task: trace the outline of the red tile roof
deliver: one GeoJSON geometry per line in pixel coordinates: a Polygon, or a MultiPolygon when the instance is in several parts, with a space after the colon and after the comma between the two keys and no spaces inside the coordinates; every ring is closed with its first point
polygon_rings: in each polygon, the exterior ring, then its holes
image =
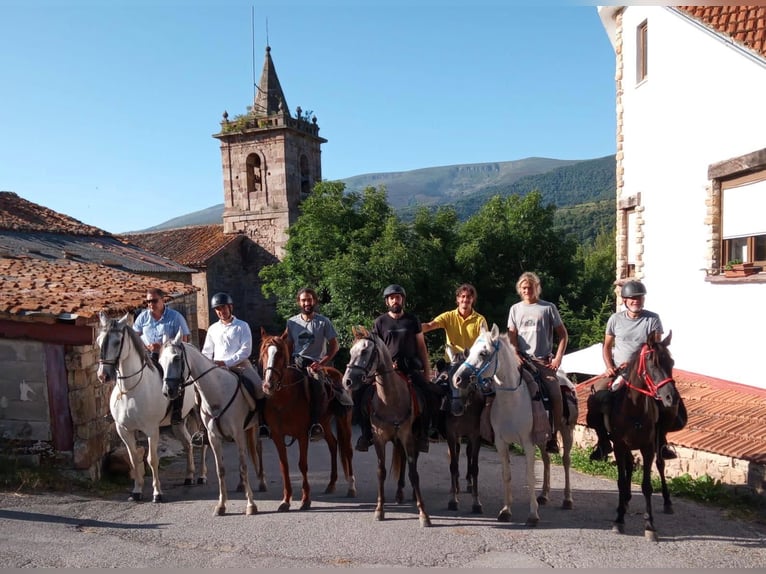
{"type": "Polygon", "coordinates": [[[118,237],[148,251],[156,253],[185,265],[196,268],[205,267],[210,259],[231,243],[242,239],[245,235],[237,234],[223,234],[223,224],[213,225],[192,226],[155,232],[128,234],[123,234],[118,237]]]}
{"type": "MultiPolygon", "coordinates": [[[[680,431],[669,433],[668,439],[672,444],[755,462],[766,465],[766,390],[676,369],[673,373],[677,388],[684,400],[688,413],[688,421],[686,427],[680,431]]],[[[578,424],[586,424],[587,402],[591,387],[596,378],[577,385],[579,413],[578,424]]]]}
{"type": "Polygon", "coordinates": [[[197,291],[197,287],[188,284],[130,273],[95,264],[63,260],[45,261],[29,258],[0,258],[0,319],[20,319],[26,316],[46,316],[62,319],[73,319],[78,323],[83,323],[96,316],[102,310],[110,314],[121,314],[138,308],[148,288],[157,287],[166,292],[170,299],[197,291]]]}
{"type": "Polygon", "coordinates": [[[74,235],[97,236],[107,236],[112,235],[104,230],[83,223],[78,220],[34,203],[24,199],[12,192],[2,191],[0,195],[0,230],[15,231],[58,233],[74,235]]]}
{"type": "Polygon", "coordinates": [[[725,34],[760,55],[766,57],[766,6],[745,6],[729,5],[727,6],[677,6],[682,10],[719,32],[725,34]]]}

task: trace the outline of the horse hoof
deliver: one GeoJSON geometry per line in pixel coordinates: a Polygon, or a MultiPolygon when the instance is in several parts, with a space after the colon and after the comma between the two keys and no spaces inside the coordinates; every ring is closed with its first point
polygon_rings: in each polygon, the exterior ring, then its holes
{"type": "Polygon", "coordinates": [[[160,503],[164,502],[163,495],[161,494],[155,494],[153,497],[153,503],[160,503]]]}
{"type": "Polygon", "coordinates": [[[481,504],[476,504],[472,506],[472,513],[477,514],[483,514],[483,508],[481,504]]]}
{"type": "Polygon", "coordinates": [[[236,488],[236,492],[240,493],[244,492],[244,487],[242,483],[239,483],[236,488]]]}
{"type": "Polygon", "coordinates": [[[458,504],[456,501],[452,500],[451,499],[448,503],[448,510],[453,511],[457,511],[458,509],[458,504]]]}
{"type": "Polygon", "coordinates": [[[419,522],[421,527],[431,527],[432,525],[430,519],[430,517],[426,516],[420,516],[419,522]]]}
{"type": "Polygon", "coordinates": [[[619,534],[624,534],[624,524],[614,524],[612,528],[612,532],[619,534]]]}
{"type": "Polygon", "coordinates": [[[572,510],[573,508],[573,501],[569,500],[564,500],[562,504],[562,509],[568,510],[572,510]]]}
{"type": "Polygon", "coordinates": [[[256,505],[252,504],[254,505],[247,505],[245,514],[249,516],[249,515],[253,515],[257,514],[258,510],[256,505]]]}
{"type": "Polygon", "coordinates": [[[311,500],[306,500],[304,501],[303,501],[300,507],[300,510],[307,510],[311,508],[311,500]]]}
{"type": "Polygon", "coordinates": [[[206,485],[207,483],[207,479],[205,478],[200,478],[202,477],[198,478],[197,479],[196,484],[199,485],[206,485]]]}
{"type": "Polygon", "coordinates": [[[142,499],[142,493],[140,492],[132,492],[129,496],[127,500],[131,502],[140,502],[142,499]]]}
{"type": "Polygon", "coordinates": [[[266,484],[263,483],[259,485],[259,492],[265,492],[267,491],[267,487],[266,484]]]}
{"type": "Polygon", "coordinates": [[[216,506],[214,510],[214,516],[223,516],[226,514],[226,510],[225,506],[216,506]]]}
{"type": "Polygon", "coordinates": [[[404,502],[404,498],[403,493],[399,492],[400,493],[397,493],[395,497],[395,501],[397,504],[401,504],[404,502]]]}
{"type": "Polygon", "coordinates": [[[674,510],[671,504],[666,504],[668,505],[664,505],[664,513],[667,514],[674,514],[674,510]]]}
{"type": "Polygon", "coordinates": [[[357,496],[357,490],[354,488],[349,488],[347,492],[347,497],[350,498],[356,498],[357,496]]]}
{"type": "Polygon", "coordinates": [[[278,510],[278,512],[285,512],[289,511],[290,507],[290,503],[288,502],[283,502],[279,505],[278,510]]]}
{"type": "Polygon", "coordinates": [[[504,510],[499,513],[497,517],[497,521],[502,522],[510,522],[511,520],[511,514],[508,510],[504,510]]]}
{"type": "Polygon", "coordinates": [[[539,521],[539,517],[529,516],[526,521],[526,525],[530,527],[535,527],[538,525],[539,521]]]}
{"type": "Polygon", "coordinates": [[[644,535],[645,539],[651,542],[658,542],[658,536],[656,531],[650,530],[645,530],[644,535]]]}
{"type": "Polygon", "coordinates": [[[548,501],[548,499],[546,496],[542,496],[542,495],[537,497],[537,501],[539,505],[546,505],[548,501]]]}
{"type": "Polygon", "coordinates": [[[375,514],[375,520],[379,521],[383,521],[385,516],[383,511],[376,511],[375,514]]]}
{"type": "Polygon", "coordinates": [[[328,485],[324,492],[326,494],[331,494],[335,493],[336,489],[335,485],[328,485]]]}

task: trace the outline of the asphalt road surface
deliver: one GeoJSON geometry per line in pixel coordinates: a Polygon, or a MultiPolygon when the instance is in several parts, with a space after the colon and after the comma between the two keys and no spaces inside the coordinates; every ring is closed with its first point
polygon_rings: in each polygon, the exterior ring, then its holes
{"type": "MultiPolygon", "coordinates": [[[[420,456],[419,468],[426,506],[432,521],[432,528],[421,527],[407,486],[407,501],[399,506],[393,500],[395,485],[389,477],[385,521],[375,521],[373,514],[376,498],[376,463],[374,451],[354,454],[354,466],[358,489],[357,498],[346,498],[346,483],[341,475],[336,494],[323,494],[329,475],[329,457],[325,442],[312,443],[309,452],[309,476],[312,487],[312,509],[301,512],[295,502],[289,512],[276,512],[283,493],[274,444],[263,442],[268,491],[255,493],[259,513],[246,517],[244,495],[235,491],[238,477],[234,445],[226,444],[229,503],[226,516],[213,516],[218,490],[212,453],[208,454],[208,485],[183,486],[183,462],[179,456],[162,469],[164,504],[126,502],[128,491],[104,499],[74,494],[32,494],[0,493],[0,563],[5,567],[105,567],[190,568],[347,567],[596,568],[763,568],[766,563],[766,528],[762,525],[726,518],[723,511],[680,499],[674,499],[675,514],[663,515],[661,495],[654,494],[655,523],[659,533],[659,542],[646,541],[643,534],[643,499],[636,485],[624,536],[610,531],[618,499],[615,481],[573,473],[574,510],[562,510],[563,468],[554,465],[552,502],[540,508],[540,522],[535,528],[524,525],[528,509],[523,456],[512,456],[514,487],[513,518],[509,524],[495,521],[502,504],[500,463],[494,449],[481,449],[479,487],[484,514],[471,514],[471,498],[462,492],[459,511],[447,511],[449,481],[446,443],[432,444],[429,453],[420,456]]],[[[300,474],[297,467],[298,448],[296,444],[289,449],[294,496],[300,497],[300,474]]],[[[151,499],[151,479],[146,480],[144,495],[151,499]]],[[[539,489],[543,463],[536,462],[539,489]]],[[[465,475],[465,461],[461,459],[461,474],[465,475]]],[[[256,482],[251,468],[251,484],[256,482]]]]}

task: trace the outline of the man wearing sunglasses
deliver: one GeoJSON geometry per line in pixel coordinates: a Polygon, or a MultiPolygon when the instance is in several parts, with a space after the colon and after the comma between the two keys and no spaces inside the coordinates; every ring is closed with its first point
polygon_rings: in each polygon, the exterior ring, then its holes
{"type": "MultiPolygon", "coordinates": [[[[146,293],[145,302],[147,306],[138,316],[133,325],[134,331],[140,335],[155,364],[159,367],[158,359],[164,336],[170,339],[174,338],[180,329],[184,342],[189,342],[190,336],[190,330],[184,317],[181,313],[166,306],[164,300],[164,292],[157,288],[149,288],[146,293]]],[[[182,422],[183,393],[172,402],[171,424],[178,424],[182,422]]]]}

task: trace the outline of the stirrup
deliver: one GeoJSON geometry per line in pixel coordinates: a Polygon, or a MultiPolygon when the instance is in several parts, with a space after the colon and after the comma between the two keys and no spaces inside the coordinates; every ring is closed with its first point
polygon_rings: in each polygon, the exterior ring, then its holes
{"type": "Polygon", "coordinates": [[[660,455],[663,460],[672,460],[678,458],[678,456],[674,449],[670,445],[666,443],[660,447],[660,455]]]}
{"type": "Polygon", "coordinates": [[[363,433],[359,437],[356,444],[355,449],[360,452],[368,452],[369,447],[373,445],[373,441],[370,437],[365,437],[363,433]]]}
{"type": "Polygon", "coordinates": [[[195,432],[191,439],[192,446],[196,446],[200,447],[204,445],[210,445],[209,440],[206,432],[202,430],[195,432]]]}
{"type": "Polygon", "coordinates": [[[594,449],[591,453],[589,458],[593,461],[603,461],[607,459],[608,455],[612,452],[612,448],[610,444],[604,445],[598,443],[594,449]]]}
{"type": "Polygon", "coordinates": [[[311,426],[309,433],[310,440],[311,442],[322,440],[324,437],[324,430],[320,424],[316,423],[311,426]]]}
{"type": "Polygon", "coordinates": [[[271,437],[270,430],[268,426],[264,424],[263,424],[259,426],[259,438],[263,438],[270,439],[271,437]]]}

